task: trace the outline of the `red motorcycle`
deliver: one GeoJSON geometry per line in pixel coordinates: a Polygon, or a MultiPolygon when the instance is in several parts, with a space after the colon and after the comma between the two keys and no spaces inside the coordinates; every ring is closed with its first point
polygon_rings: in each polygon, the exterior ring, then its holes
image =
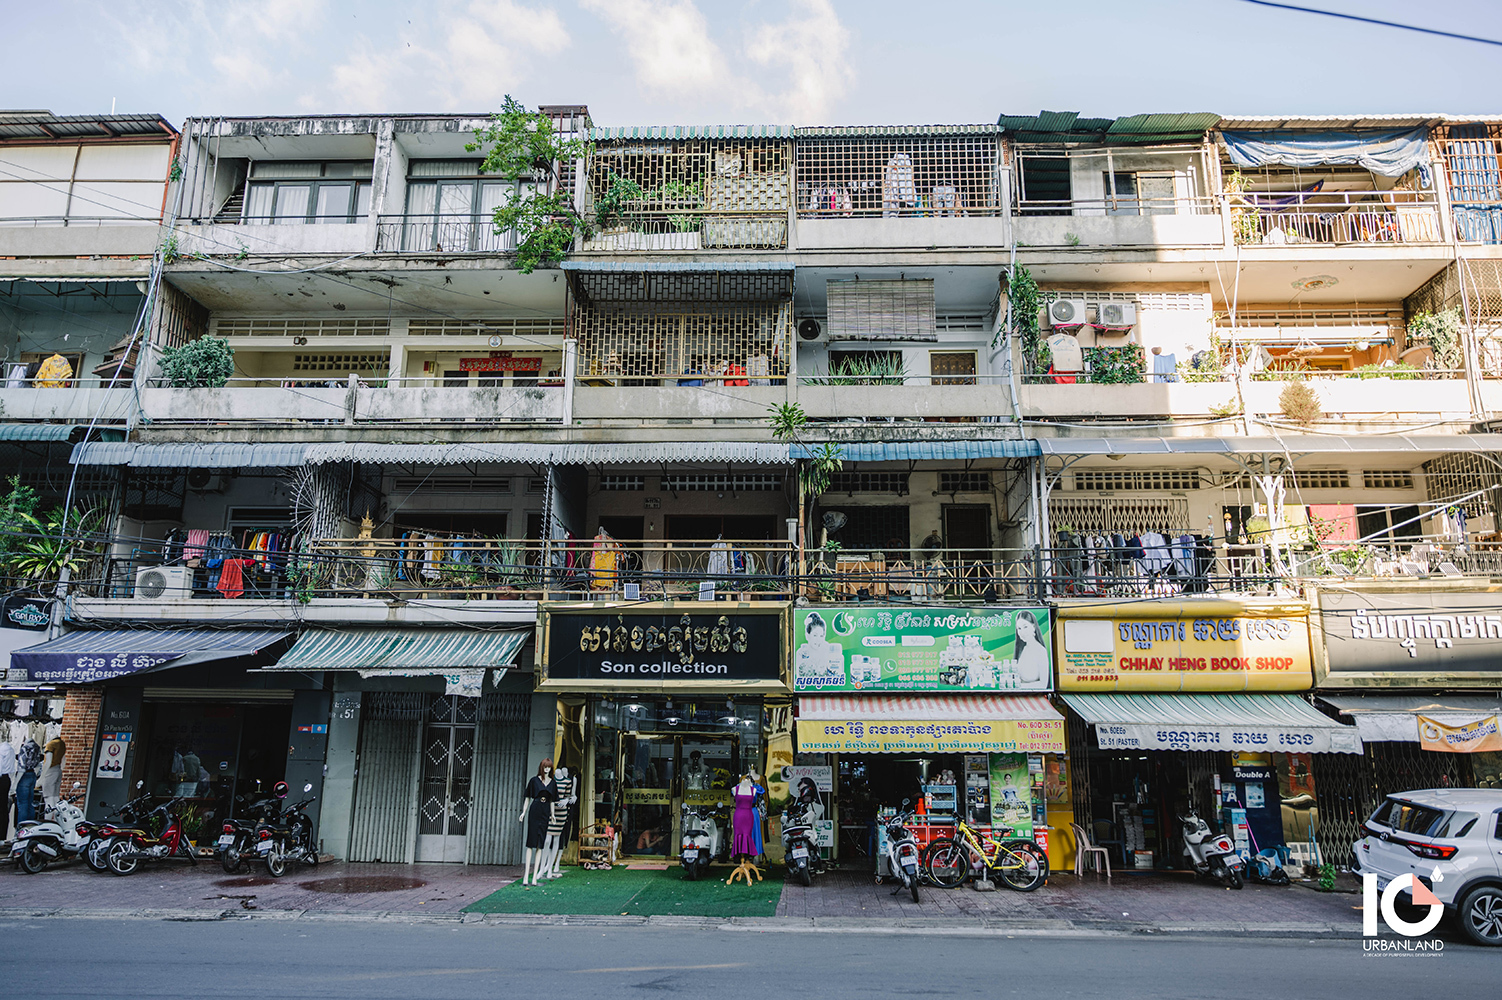
{"type": "Polygon", "coordinates": [[[196,865],[196,847],[183,831],[180,819],[173,811],[173,807],[181,802],[182,798],[174,798],[148,812],[145,825],[149,827],[151,818],[160,816],[163,825],[160,835],[152,836],[141,828],[119,831],[107,854],[107,862],[111,871],[118,875],[128,875],[135,871],[142,860],[156,859],[161,860],[181,857],[196,865]]]}

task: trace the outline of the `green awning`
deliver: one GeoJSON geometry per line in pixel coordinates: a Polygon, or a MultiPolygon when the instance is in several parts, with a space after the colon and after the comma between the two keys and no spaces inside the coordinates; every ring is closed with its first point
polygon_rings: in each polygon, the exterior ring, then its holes
{"type": "Polygon", "coordinates": [[[300,671],[359,670],[363,675],[382,674],[413,676],[443,674],[465,669],[511,667],[530,633],[528,629],[490,630],[443,628],[353,628],[339,631],[307,631],[269,671],[300,671]]]}
{"type": "Polygon", "coordinates": [[[86,425],[73,423],[66,424],[52,423],[0,423],[0,440],[11,441],[39,441],[58,442],[71,440],[76,431],[80,437],[87,429],[86,425]]]}

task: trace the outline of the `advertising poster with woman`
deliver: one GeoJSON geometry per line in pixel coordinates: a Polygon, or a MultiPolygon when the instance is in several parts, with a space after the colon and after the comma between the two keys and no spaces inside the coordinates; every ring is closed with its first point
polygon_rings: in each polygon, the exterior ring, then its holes
{"type": "Polygon", "coordinates": [[[848,609],[798,609],[794,617],[793,687],[800,692],[1046,692],[1052,689],[1051,619],[1048,608],[945,608],[877,606],[848,609]]]}
{"type": "Polygon", "coordinates": [[[1032,780],[1028,768],[1027,754],[990,754],[991,821],[993,828],[1010,827],[1018,837],[1032,838],[1033,818],[1031,791],[1032,780]]]}

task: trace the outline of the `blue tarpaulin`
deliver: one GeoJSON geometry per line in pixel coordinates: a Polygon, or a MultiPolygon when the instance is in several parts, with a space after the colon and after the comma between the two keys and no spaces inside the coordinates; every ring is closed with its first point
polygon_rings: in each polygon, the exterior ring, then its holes
{"type": "Polygon", "coordinates": [[[1424,186],[1429,185],[1427,139],[1427,130],[1423,128],[1377,131],[1328,131],[1310,132],[1287,130],[1252,131],[1228,131],[1221,133],[1233,162],[1242,167],[1277,165],[1308,167],[1323,165],[1358,165],[1383,176],[1395,177],[1419,168],[1424,186]]]}

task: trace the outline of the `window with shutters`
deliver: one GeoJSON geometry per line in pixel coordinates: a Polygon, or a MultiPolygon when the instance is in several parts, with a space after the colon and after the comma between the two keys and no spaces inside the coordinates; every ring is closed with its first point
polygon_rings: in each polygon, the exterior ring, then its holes
{"type": "Polygon", "coordinates": [[[893,281],[827,281],[828,337],[829,341],[933,341],[937,339],[935,327],[934,287],[931,278],[893,281]]]}

